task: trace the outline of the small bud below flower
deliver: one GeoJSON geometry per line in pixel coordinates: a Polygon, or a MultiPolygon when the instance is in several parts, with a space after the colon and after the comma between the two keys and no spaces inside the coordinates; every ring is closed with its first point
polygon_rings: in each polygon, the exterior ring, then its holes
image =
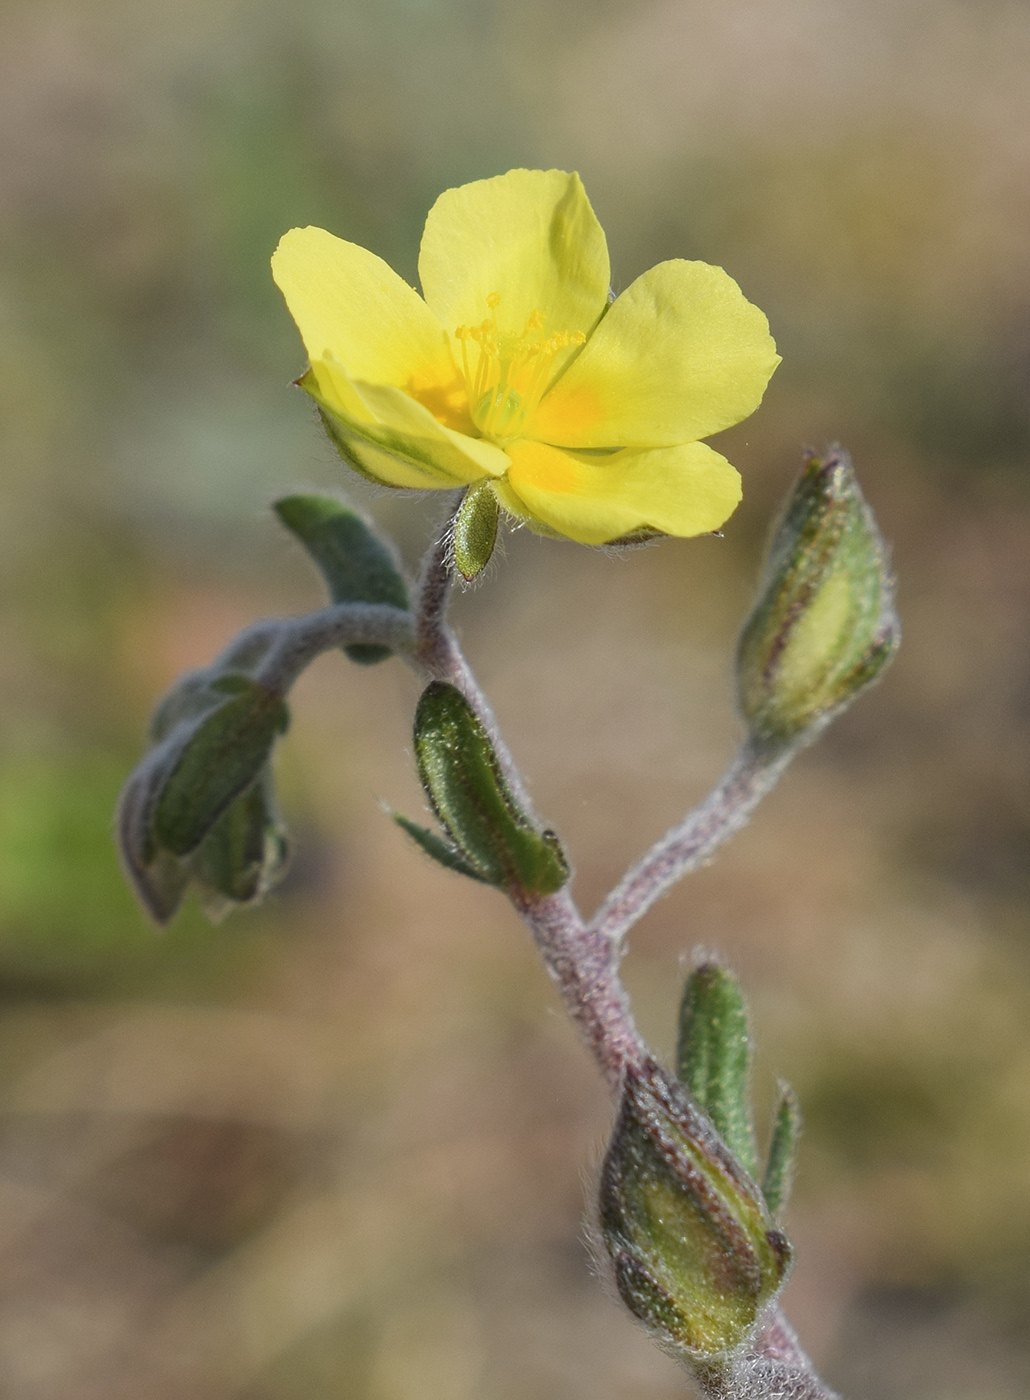
{"type": "Polygon", "coordinates": [[[743,629],[738,650],[739,705],[755,739],[776,748],[810,738],[882,673],[900,643],[900,628],[893,606],[893,585],[882,540],[874,518],[861,493],[848,454],[836,447],[823,459],[811,456],[789,499],[771,544],[758,600],[743,629]]]}
{"type": "Polygon", "coordinates": [[[454,518],[452,547],[454,566],[466,583],[476,578],[490,560],[496,543],[499,515],[499,506],[496,496],[488,482],[475,483],[466,490],[454,518]]]}
{"type": "Polygon", "coordinates": [[[623,1301],[664,1345],[697,1363],[723,1358],[743,1346],[785,1279],[792,1253],[785,1237],[774,1227],[760,1193],[683,1089],[653,1061],[628,1068],[619,1115],[602,1170],[600,1189],[600,1230],[623,1301]]]}

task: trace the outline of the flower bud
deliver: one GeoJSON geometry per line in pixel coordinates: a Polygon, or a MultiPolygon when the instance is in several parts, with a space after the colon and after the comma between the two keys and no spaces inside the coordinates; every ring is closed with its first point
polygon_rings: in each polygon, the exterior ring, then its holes
{"type": "Polygon", "coordinates": [[[269,760],[275,740],[286,728],[289,713],[280,695],[242,673],[197,671],[180,679],[160,704],[150,727],[155,743],[127,780],[118,806],[117,831],[125,868],[145,908],[160,925],[174,916],[191,880],[196,880],[204,905],[212,917],[221,917],[231,905],[259,900],[285,869],[286,841],[273,806],[269,760]]]}
{"type": "Polygon", "coordinates": [[[861,493],[848,454],[836,447],[823,459],[812,456],[788,499],[769,551],[758,600],[742,631],[738,651],[739,704],[754,738],[777,747],[811,737],[881,673],[896,651],[900,636],[885,548],[874,518],[861,493]]]}
{"type": "Polygon", "coordinates": [[[490,560],[496,543],[499,515],[499,507],[497,498],[488,482],[476,482],[466,490],[453,522],[453,559],[456,570],[467,583],[474,580],[490,560]]]}
{"type": "Polygon", "coordinates": [[[760,1193],[681,1086],[650,1060],[627,1070],[619,1116],[602,1169],[600,1188],[600,1230],[623,1302],[664,1344],[696,1363],[722,1358],[746,1344],[763,1310],[782,1286],[790,1261],[790,1245],[773,1225],[760,1193]]]}

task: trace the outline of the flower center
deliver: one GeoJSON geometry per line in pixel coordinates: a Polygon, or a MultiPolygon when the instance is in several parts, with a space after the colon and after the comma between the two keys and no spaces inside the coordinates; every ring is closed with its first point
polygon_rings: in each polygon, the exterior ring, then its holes
{"type": "MultiPolygon", "coordinates": [[[[546,336],[544,317],[534,309],[521,333],[500,332],[493,314],[476,326],[463,325],[456,328],[455,335],[461,344],[463,367],[472,419],[484,437],[502,443],[522,435],[550,380],[555,360],[561,350],[585,343],[586,337],[582,331],[562,331],[546,336]]],[[[495,292],[485,298],[491,313],[500,305],[500,295],[495,292]]]]}

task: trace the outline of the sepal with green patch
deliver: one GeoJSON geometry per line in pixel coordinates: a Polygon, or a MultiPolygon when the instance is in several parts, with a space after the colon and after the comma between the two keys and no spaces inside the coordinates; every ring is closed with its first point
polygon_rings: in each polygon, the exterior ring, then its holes
{"type": "Polygon", "coordinates": [[[698,1365],[730,1356],[748,1343],[763,1311],[779,1292],[789,1268],[791,1252],[787,1239],[774,1225],[760,1191],[683,1087],[650,1059],[626,1070],[619,1114],[602,1169],[599,1200],[600,1233],[622,1300],[662,1343],[698,1365]]]}
{"type": "Polygon", "coordinates": [[[403,819],[400,824],[439,862],[493,885],[533,895],[554,893],[569,880],[569,866],[555,834],[542,828],[522,808],[512,792],[487,731],[463,695],[451,684],[433,681],[422,694],[416,711],[414,738],[419,775],[429,801],[445,832],[445,841],[403,819]]]}
{"type": "MultiPolygon", "coordinates": [[[[358,603],[385,604],[404,609],[410,608],[409,591],[391,549],[354,510],[333,496],[317,494],[299,494],[282,498],[273,504],[277,516],[303,545],[323,575],[333,604],[358,603]]],[[[343,648],[348,657],[359,664],[372,665],[392,655],[388,646],[356,643],[343,648]]]]}

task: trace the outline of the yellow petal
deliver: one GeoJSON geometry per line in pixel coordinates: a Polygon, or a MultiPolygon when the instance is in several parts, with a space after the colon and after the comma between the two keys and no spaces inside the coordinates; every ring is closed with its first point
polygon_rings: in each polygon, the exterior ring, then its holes
{"type": "Polygon", "coordinates": [[[702,442],[644,451],[623,451],[608,455],[589,456],[523,440],[507,448],[511,463],[506,482],[525,509],[514,512],[536,520],[565,537],[588,545],[604,544],[647,526],[673,536],[688,537],[719,529],[741,500],[740,475],[725,459],[702,442]]]}
{"type": "Polygon", "coordinates": [[[444,192],[429,211],[421,244],[419,274],[427,304],[450,332],[463,325],[476,326],[491,317],[502,334],[519,335],[535,311],[544,321],[544,333],[591,331],[607,303],[610,273],[606,240],[577,174],[520,169],[444,192]]]}
{"type": "Polygon", "coordinates": [[[323,409],[331,435],[347,459],[359,470],[390,486],[450,489],[486,477],[501,476],[510,462],[505,453],[488,441],[465,436],[440,424],[427,409],[393,386],[367,383],[352,379],[334,359],[316,361],[300,383],[323,409]]]}
{"type": "Polygon", "coordinates": [[[272,272],[301,334],[311,362],[323,360],[327,351],[356,379],[406,387],[414,377],[434,382],[452,379],[456,373],[446,333],[418,294],[375,254],[315,227],[293,229],[282,238],[272,259],[272,272]]]}
{"type": "Polygon", "coordinates": [[[534,439],[572,448],[669,446],[702,438],[739,422],[756,409],[778,360],[765,315],[745,298],[736,283],[722,270],[704,263],[678,260],[660,264],[638,278],[614,303],[578,357],[540,403],[528,432],[534,439]]]}

